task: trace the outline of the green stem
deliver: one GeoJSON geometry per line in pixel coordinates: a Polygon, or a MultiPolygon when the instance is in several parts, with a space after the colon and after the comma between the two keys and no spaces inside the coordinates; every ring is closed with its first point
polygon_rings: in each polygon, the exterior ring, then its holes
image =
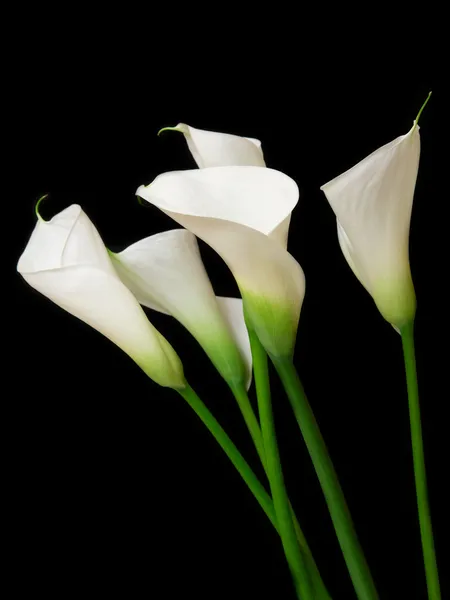
{"type": "Polygon", "coordinates": [[[294,526],[291,515],[291,509],[284,481],[273,418],[273,414],[270,395],[258,395],[258,404],[261,429],[266,457],[267,472],[282,543],[295,583],[298,597],[305,600],[313,598],[313,588],[302,552],[298,543],[294,526]]]}
{"type": "Polygon", "coordinates": [[[264,470],[267,476],[267,467],[266,454],[260,427],[258,420],[256,417],[252,407],[246,390],[242,384],[234,385],[230,384],[230,388],[236,400],[249,432],[264,470]]]}
{"type": "Polygon", "coordinates": [[[410,419],[411,438],[418,513],[428,593],[428,599],[433,600],[441,600],[441,594],[436,559],[432,526],[428,499],[426,473],[423,443],[419,400],[414,341],[414,322],[412,321],[400,329],[401,333],[407,384],[410,419]]]}
{"type": "MultiPolygon", "coordinates": [[[[254,377],[257,396],[260,402],[267,403],[271,403],[271,396],[267,354],[254,331],[248,327],[252,354],[254,377]]],[[[291,516],[294,526],[297,538],[301,550],[314,588],[315,596],[316,600],[332,600],[324,584],[305,537],[291,505],[290,506],[291,516]]]]}
{"type": "Polygon", "coordinates": [[[283,383],[300,429],[309,452],[323,492],[343,555],[359,600],[378,600],[378,595],[368,566],[354,528],[353,522],[329,454],[295,368],[290,358],[270,356],[283,383]]]}
{"type": "Polygon", "coordinates": [[[183,389],[176,390],[183,397],[201,420],[222,448],[245,482],[276,530],[278,531],[277,521],[272,500],[248,464],[227,434],[206,406],[191,387],[188,385],[183,389]]]}
{"type": "MultiPolygon", "coordinates": [[[[272,500],[234,444],[218,422],[206,406],[191,387],[188,384],[185,389],[177,390],[180,394],[188,403],[197,415],[205,425],[227,455],[242,477],[281,538],[277,515],[272,500]]],[[[295,571],[293,571],[290,562],[289,564],[298,596],[306,599],[314,597],[309,595],[301,596],[300,594],[301,590],[299,581],[295,571]]],[[[306,549],[309,550],[305,540],[306,549]]],[[[304,538],[300,529],[300,535],[304,538]]],[[[314,562],[311,555],[311,561],[314,562]]],[[[319,595],[318,600],[322,598],[319,595]]]]}

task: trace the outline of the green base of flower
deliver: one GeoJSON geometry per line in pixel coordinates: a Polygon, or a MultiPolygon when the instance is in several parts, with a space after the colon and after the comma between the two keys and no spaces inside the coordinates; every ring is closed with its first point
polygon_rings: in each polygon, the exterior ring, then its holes
{"type": "Polygon", "coordinates": [[[256,295],[241,288],[242,298],[243,297],[245,318],[250,327],[254,330],[265,350],[271,355],[281,357],[292,357],[294,350],[300,311],[300,307],[282,303],[270,297],[256,295]]]}

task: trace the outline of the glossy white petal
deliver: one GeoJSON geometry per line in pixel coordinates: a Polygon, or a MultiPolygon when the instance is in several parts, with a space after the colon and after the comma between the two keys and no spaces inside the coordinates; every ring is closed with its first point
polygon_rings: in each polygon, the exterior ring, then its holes
{"type": "Polygon", "coordinates": [[[199,168],[215,167],[220,166],[265,166],[261,145],[260,141],[253,138],[249,138],[228,134],[197,129],[181,122],[175,128],[165,128],[171,130],[178,131],[184,134],[190,151],[199,168]]]}
{"type": "Polygon", "coordinates": [[[131,291],[140,303],[148,307],[173,316],[187,328],[202,346],[226,381],[236,383],[248,380],[248,375],[251,370],[251,361],[248,354],[249,341],[245,326],[241,300],[223,299],[218,303],[202,261],[195,236],[184,228],[164,232],[141,240],[117,254],[112,255],[113,263],[122,281],[131,291]]]}
{"type": "Polygon", "coordinates": [[[408,250],[410,221],[420,153],[420,140],[419,129],[416,125],[405,135],[401,136],[377,150],[352,168],[321,187],[337,217],[339,242],[346,258],[355,274],[372,296],[383,316],[391,323],[399,327],[414,317],[415,297],[410,271],[408,250]]]}
{"type": "Polygon", "coordinates": [[[120,280],[113,267],[105,247],[95,227],[78,205],[72,205],[47,222],[39,219],[16,269],[31,286],[73,315],[95,328],[125,351],[151,378],[161,385],[171,387],[184,387],[185,383],[182,366],[174,350],[150,323],[136,299],[120,280]]]}
{"type": "Polygon", "coordinates": [[[215,249],[227,264],[235,277],[243,298],[247,315],[266,349],[273,354],[290,354],[293,350],[297,326],[304,293],[304,277],[300,266],[285,249],[287,233],[279,227],[289,216],[298,200],[298,189],[294,181],[280,172],[260,167],[218,167],[199,170],[167,173],[159,176],[150,186],[138,188],[137,194],[162,210],[215,249]],[[270,235],[282,231],[279,239],[273,239],[270,235]]]}

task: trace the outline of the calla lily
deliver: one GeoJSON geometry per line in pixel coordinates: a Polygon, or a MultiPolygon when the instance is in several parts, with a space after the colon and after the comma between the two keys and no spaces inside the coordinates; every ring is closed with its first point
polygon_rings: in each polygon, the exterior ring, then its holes
{"type": "Polygon", "coordinates": [[[298,188],[294,181],[280,172],[262,167],[244,166],[214,167],[197,170],[166,173],[157,177],[151,185],[138,187],[137,195],[153,204],[207,243],[222,257],[234,275],[242,295],[246,317],[268,352],[274,355],[290,356],[293,352],[300,311],[304,295],[305,285],[303,272],[296,260],[286,251],[287,231],[290,215],[298,200],[298,188]]]}
{"type": "Polygon", "coordinates": [[[241,137],[235,135],[197,129],[181,122],[175,127],[167,127],[162,129],[159,133],[163,131],[178,131],[184,134],[190,151],[199,168],[222,166],[265,166],[261,144],[259,140],[252,138],[241,137]]]}
{"type": "Polygon", "coordinates": [[[180,390],[186,386],[182,365],[176,353],[164,337],[152,326],[135,297],[121,281],[114,268],[98,232],[80,206],[72,205],[46,222],[40,216],[29,241],[17,265],[17,269],[30,286],[34,288],[73,315],[95,328],[123,350],[158,384],[180,390]]]}
{"type": "Polygon", "coordinates": [[[406,134],[381,147],[349,170],[321,187],[337,217],[338,239],[345,258],[358,279],[371,295],[384,318],[395,327],[399,329],[414,318],[416,303],[409,262],[409,232],[413,198],[418,169],[420,150],[419,128],[415,121],[412,129],[406,134]]]}
{"type": "Polygon", "coordinates": [[[243,314],[242,300],[231,298],[216,298],[201,258],[195,236],[187,230],[179,229],[160,233],[141,240],[117,254],[110,254],[115,268],[121,279],[141,304],[157,311],[172,315],[188,329],[201,345],[226,381],[235,384],[244,382],[249,387],[251,379],[251,350],[243,314]]]}

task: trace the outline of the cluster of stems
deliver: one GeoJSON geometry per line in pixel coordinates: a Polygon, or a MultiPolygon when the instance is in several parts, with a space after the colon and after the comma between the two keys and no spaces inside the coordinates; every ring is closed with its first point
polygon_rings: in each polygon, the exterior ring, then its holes
{"type": "MultiPolygon", "coordinates": [[[[290,502],[285,484],[277,441],[272,408],[267,355],[254,331],[248,326],[251,346],[258,408],[258,420],[243,385],[230,385],[250,434],[267,477],[270,495],[261,483],[229,437],[205,405],[190,386],[179,391],[214,436],[242,477],[279,535],[298,600],[331,600],[331,596],[326,587],[290,502]]],[[[298,375],[291,359],[269,356],[282,382],[313,464],[327,504],[333,526],[358,600],[379,600],[378,593],[356,533],[347,504],[331,459],[298,375]]],[[[414,471],[415,475],[418,511],[429,600],[441,600],[427,492],[414,348],[413,327],[412,323],[401,330],[403,345],[409,402],[414,471]]]]}

